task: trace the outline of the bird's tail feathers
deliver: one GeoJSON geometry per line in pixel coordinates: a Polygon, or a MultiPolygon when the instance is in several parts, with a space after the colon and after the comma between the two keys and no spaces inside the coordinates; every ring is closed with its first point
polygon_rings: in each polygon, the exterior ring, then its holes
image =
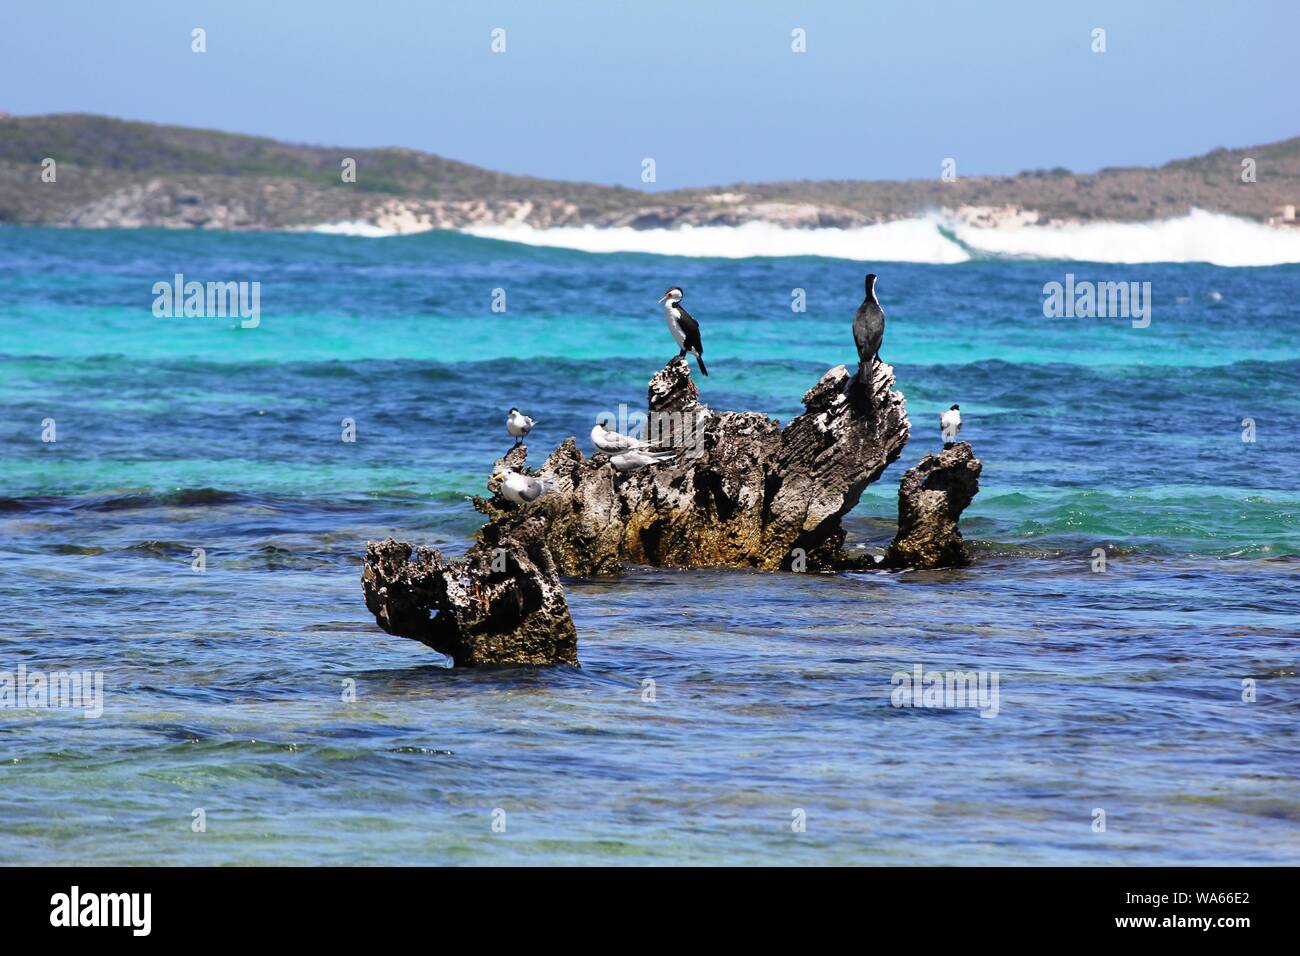
{"type": "Polygon", "coordinates": [[[707,377],[708,374],[707,369],[700,353],[694,353],[697,360],[697,363],[702,374],[707,377]]]}

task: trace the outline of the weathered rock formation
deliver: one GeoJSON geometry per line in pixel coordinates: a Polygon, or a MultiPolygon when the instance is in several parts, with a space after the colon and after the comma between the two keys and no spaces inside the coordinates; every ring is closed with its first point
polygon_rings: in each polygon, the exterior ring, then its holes
{"type": "MultiPolygon", "coordinates": [[[[899,457],[911,428],[890,366],[877,363],[865,389],[843,364],[829,370],[803,397],[805,411],[783,428],[767,415],[750,412],[715,413],[701,402],[685,359],[674,359],[649,382],[646,437],[678,452],[677,458],[636,471],[618,473],[603,452],[586,459],[571,437],[554,450],[537,472],[553,480],[553,491],[523,507],[505,500],[491,481],[492,499],[474,498],[475,506],[490,518],[465,558],[447,562],[438,551],[390,540],[368,543],[362,582],[367,606],[388,633],[416,639],[453,658],[457,666],[577,663],[576,635],[558,575],[589,576],[616,573],[625,562],[674,567],[834,570],[869,567],[934,568],[969,563],[956,522],[977,491],[981,465],[964,442],[929,455],[903,476],[899,494],[899,530],[882,563],[844,553],[842,518],[856,505],[864,489],[899,457]]],[[[528,446],[519,443],[496,464],[526,472],[528,446]]]]}
{"type": "Polygon", "coordinates": [[[914,467],[907,471],[900,482],[898,530],[884,557],[882,568],[932,568],[965,566],[969,560],[958,525],[960,515],[978,492],[982,464],[968,443],[960,442],[944,448],[939,454],[928,454],[914,467]]]}
{"type": "Polygon", "coordinates": [[[362,581],[366,603],[380,627],[391,634],[415,639],[452,658],[456,666],[543,664],[577,664],[577,634],[569,613],[558,571],[545,545],[542,518],[534,517],[504,526],[490,523],[463,559],[448,561],[436,550],[423,547],[413,550],[411,545],[390,539],[368,543],[362,581]]]}
{"type": "MultiPolygon", "coordinates": [[[[894,390],[893,367],[876,364],[869,388],[864,391],[844,365],[830,369],[802,398],[806,411],[783,428],[767,415],[750,412],[715,413],[700,402],[685,359],[674,359],[649,382],[647,436],[682,450],[676,459],[630,473],[618,473],[603,453],[587,460],[570,437],[549,456],[538,472],[554,480],[556,490],[522,509],[497,496],[474,503],[497,526],[509,527],[526,516],[544,516],[546,541],[562,574],[586,576],[614,573],[625,562],[671,567],[728,567],[776,570],[796,566],[812,570],[838,567],[844,534],[840,520],[856,505],[863,490],[900,455],[910,430],[902,394],[894,390]]],[[[519,445],[502,462],[522,470],[528,450],[519,445]]]]}

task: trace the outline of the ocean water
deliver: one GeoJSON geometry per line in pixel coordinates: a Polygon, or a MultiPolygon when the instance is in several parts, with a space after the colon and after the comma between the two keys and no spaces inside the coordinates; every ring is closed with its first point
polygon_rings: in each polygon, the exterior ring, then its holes
{"type": "Polygon", "coordinates": [[[359,580],[366,540],[390,535],[459,553],[481,521],[468,503],[508,445],[504,411],[516,404],[540,421],[530,443],[534,465],[567,435],[585,436],[598,413],[644,407],[646,381],[675,351],[654,300],[675,283],[701,324],[711,376],[698,382],[712,408],[761,410],[787,421],[824,370],[854,357],[849,323],[861,294],[862,262],[806,256],[748,258],[583,252],[439,232],[403,238],[0,229],[0,674],[83,670],[103,675],[102,716],[48,707],[0,707],[0,863],[1300,864],[1300,441],[1300,267],[1088,262],[975,255],[955,264],[873,263],[889,322],[883,350],[909,403],[913,441],[847,520],[850,545],[881,549],[892,536],[900,474],[938,442],[938,411],[957,401],[984,469],[981,491],[962,521],[977,561],[968,569],[928,573],[809,575],[631,568],[619,578],[567,582],[582,668],[456,671],[430,649],[380,632],[363,605],[359,580]],[[241,329],[236,318],[155,318],[153,285],[178,273],[194,281],[260,281],[260,325],[241,329]],[[1152,321],[1043,317],[1043,285],[1075,280],[1150,282],[1152,321]],[[996,717],[973,708],[892,707],[893,674],[976,670],[998,678],[996,717]],[[805,289],[807,312],[791,311],[792,289],[805,289]],[[493,289],[505,290],[506,312],[492,312],[493,289]]]}

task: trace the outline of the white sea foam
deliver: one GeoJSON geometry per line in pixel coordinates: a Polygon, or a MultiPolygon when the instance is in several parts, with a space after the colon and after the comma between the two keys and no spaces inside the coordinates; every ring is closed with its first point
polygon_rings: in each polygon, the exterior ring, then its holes
{"type": "Polygon", "coordinates": [[[1239,218],[1194,209],[1188,216],[1146,223],[1104,223],[983,229],[962,224],[950,226],[951,233],[967,247],[981,256],[1041,258],[1116,263],[1176,262],[1205,262],[1222,266],[1261,266],[1300,262],[1300,228],[1276,228],[1239,218]]]}
{"type": "Polygon", "coordinates": [[[819,256],[857,260],[956,263],[968,260],[970,255],[938,229],[938,219],[911,219],[860,228],[846,229],[831,228],[811,229],[788,228],[769,223],[752,222],[737,226],[708,226],[652,229],[577,227],[538,229],[527,226],[475,226],[462,231],[478,236],[537,245],[559,247],[597,253],[634,252],[694,257],[746,258],[753,257],[819,256]]]}
{"type": "Polygon", "coordinates": [[[408,234],[413,231],[429,231],[428,229],[412,230],[382,225],[363,220],[354,220],[322,224],[312,227],[310,231],[318,233],[369,238],[383,238],[408,234]]]}
{"type": "MultiPolygon", "coordinates": [[[[541,229],[525,225],[488,225],[467,227],[461,231],[478,237],[595,253],[631,253],[724,258],[815,256],[861,261],[892,261],[943,264],[964,262],[974,258],[1017,258],[1118,263],[1203,262],[1224,266],[1261,266],[1300,262],[1300,228],[1277,228],[1225,215],[1193,210],[1188,216],[1145,223],[1104,222],[1066,225],[1010,225],[979,227],[935,214],[860,228],[796,229],[756,221],[739,226],[710,226],[655,229],[572,227],[541,229]]],[[[372,237],[395,235],[410,231],[386,228],[365,221],[322,225],[314,231],[372,237]]]]}

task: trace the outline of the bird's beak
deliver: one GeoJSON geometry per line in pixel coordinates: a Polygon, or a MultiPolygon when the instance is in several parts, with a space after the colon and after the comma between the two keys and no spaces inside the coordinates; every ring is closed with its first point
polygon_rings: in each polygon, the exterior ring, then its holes
{"type": "Polygon", "coordinates": [[[490,480],[498,482],[504,480],[505,475],[504,472],[499,472],[494,474],[493,474],[490,480]]]}
{"type": "Polygon", "coordinates": [[[669,293],[666,292],[658,301],[658,304],[662,304],[668,297],[669,293]]]}

